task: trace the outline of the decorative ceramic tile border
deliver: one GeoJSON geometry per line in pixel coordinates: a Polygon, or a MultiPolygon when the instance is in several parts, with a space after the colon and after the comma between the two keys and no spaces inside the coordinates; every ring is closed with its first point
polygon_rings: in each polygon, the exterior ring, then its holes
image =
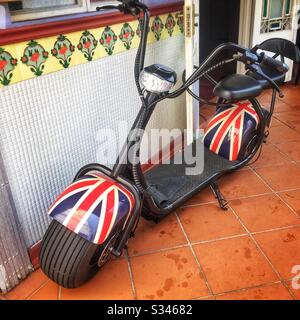
{"type": "MultiPolygon", "coordinates": [[[[138,46],[139,40],[141,33],[141,25],[137,20],[129,23],[125,23],[72,33],[25,42],[8,45],[0,48],[0,88],[18,82],[54,72],[70,67],[85,63],[129,50],[138,46]]],[[[166,39],[173,36],[177,36],[183,33],[183,21],[181,17],[176,18],[176,12],[164,15],[158,16],[151,18],[150,23],[151,30],[148,41],[150,43],[166,39]]]]}

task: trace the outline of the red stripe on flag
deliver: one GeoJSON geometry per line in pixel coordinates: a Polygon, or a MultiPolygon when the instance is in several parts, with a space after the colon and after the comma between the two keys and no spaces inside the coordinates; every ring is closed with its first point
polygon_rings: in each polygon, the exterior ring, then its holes
{"type": "Polygon", "coordinates": [[[244,108],[249,114],[250,112],[251,116],[255,118],[257,123],[259,122],[259,118],[255,110],[250,107],[246,107],[244,108]]]}
{"type": "Polygon", "coordinates": [[[135,199],[131,192],[118,182],[109,177],[108,177],[101,173],[92,171],[91,174],[92,174],[99,177],[110,181],[119,189],[128,197],[130,202],[131,202],[131,206],[133,207],[135,203],[135,199]]]}
{"type": "Polygon", "coordinates": [[[78,189],[80,189],[84,187],[88,187],[93,185],[99,182],[99,180],[96,180],[96,179],[92,181],[81,180],[83,181],[77,182],[75,183],[70,186],[61,194],[50,208],[49,211],[64,197],[69,193],[70,193],[78,189]]]}
{"type": "Polygon", "coordinates": [[[244,109],[252,115],[257,118],[258,118],[258,116],[254,108],[250,102],[247,102],[243,103],[239,103],[235,104],[241,107],[243,107],[243,109],[244,109]]]}
{"type": "Polygon", "coordinates": [[[237,160],[239,151],[240,134],[241,120],[241,116],[239,116],[235,123],[235,128],[233,136],[233,144],[232,148],[233,148],[232,156],[231,160],[233,161],[237,160]]]}
{"type": "Polygon", "coordinates": [[[232,112],[232,109],[228,110],[223,112],[213,119],[211,120],[213,121],[209,122],[209,124],[206,129],[206,133],[207,132],[220,120],[225,117],[231,112],[232,112]]]}
{"type": "Polygon", "coordinates": [[[244,106],[244,109],[253,115],[256,115],[257,114],[255,110],[250,106],[244,106]]]}
{"type": "Polygon", "coordinates": [[[102,244],[105,240],[107,235],[107,233],[111,224],[115,207],[116,203],[115,205],[115,192],[117,192],[117,190],[112,190],[107,196],[107,200],[105,216],[104,220],[103,225],[99,239],[97,242],[98,244],[102,244]]]}
{"type": "Polygon", "coordinates": [[[217,149],[220,141],[222,137],[226,131],[227,129],[228,131],[229,126],[232,125],[232,122],[235,118],[241,111],[243,109],[242,107],[238,107],[227,120],[226,122],[221,125],[221,128],[218,134],[214,140],[214,142],[210,150],[216,153],[217,153],[217,149]]]}
{"type": "Polygon", "coordinates": [[[132,207],[135,205],[135,199],[131,192],[122,186],[123,185],[117,184],[116,187],[122,191],[120,192],[122,192],[128,197],[132,207]]]}
{"type": "Polygon", "coordinates": [[[75,231],[76,228],[82,219],[90,208],[94,203],[102,194],[107,189],[112,186],[112,183],[105,181],[99,186],[89,194],[87,198],[83,200],[83,201],[74,214],[69,222],[66,227],[72,231],[75,231]]]}

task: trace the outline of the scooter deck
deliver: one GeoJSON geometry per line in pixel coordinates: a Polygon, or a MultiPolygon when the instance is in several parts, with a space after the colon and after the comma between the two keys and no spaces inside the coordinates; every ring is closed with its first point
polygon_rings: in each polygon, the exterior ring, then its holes
{"type": "Polygon", "coordinates": [[[190,165],[193,155],[190,150],[195,151],[196,146],[196,142],[186,148],[185,154],[184,158],[182,152],[176,154],[170,159],[169,164],[164,163],[156,166],[145,174],[146,180],[151,187],[151,192],[157,204],[162,205],[163,206],[177,201],[190,195],[191,196],[211,183],[216,176],[225,171],[231,170],[238,162],[236,161],[230,161],[212,152],[203,145],[202,142],[198,142],[202,151],[198,160],[198,169],[195,171],[195,165],[190,165]],[[179,160],[180,156],[183,159],[182,164],[176,164],[175,159],[179,160]],[[192,175],[186,170],[194,169],[192,175]]]}

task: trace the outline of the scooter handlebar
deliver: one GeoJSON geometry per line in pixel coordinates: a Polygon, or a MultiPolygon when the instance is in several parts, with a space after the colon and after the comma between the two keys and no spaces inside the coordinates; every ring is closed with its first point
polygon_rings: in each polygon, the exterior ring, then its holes
{"type": "Polygon", "coordinates": [[[137,0],[117,0],[122,4],[118,5],[107,5],[99,7],[96,8],[97,11],[108,10],[118,10],[123,13],[126,14],[130,14],[134,16],[138,16],[142,10],[144,13],[149,10],[147,6],[137,0]]]}
{"type": "Polygon", "coordinates": [[[257,74],[270,83],[270,85],[278,91],[280,97],[283,97],[284,95],[279,86],[268,76],[263,72],[262,66],[267,66],[283,74],[288,73],[289,67],[283,62],[273,58],[265,54],[264,52],[259,54],[254,50],[246,49],[244,53],[240,53],[233,56],[237,61],[241,61],[245,64],[246,68],[257,74]]]}
{"type": "Polygon", "coordinates": [[[279,72],[284,74],[288,72],[289,70],[289,69],[288,65],[281,61],[273,58],[269,56],[264,53],[261,54],[262,58],[261,62],[265,65],[266,65],[272,68],[277,70],[279,72]]]}
{"type": "Polygon", "coordinates": [[[278,92],[280,97],[283,98],[284,96],[284,95],[280,88],[273,79],[272,79],[265,74],[261,68],[262,67],[258,64],[250,64],[246,66],[246,69],[248,69],[255,73],[264,79],[268,81],[273,88],[278,92]]]}
{"type": "Polygon", "coordinates": [[[121,6],[119,5],[120,6],[110,5],[104,5],[106,6],[96,7],[96,11],[109,10],[117,10],[121,11],[121,6]]]}

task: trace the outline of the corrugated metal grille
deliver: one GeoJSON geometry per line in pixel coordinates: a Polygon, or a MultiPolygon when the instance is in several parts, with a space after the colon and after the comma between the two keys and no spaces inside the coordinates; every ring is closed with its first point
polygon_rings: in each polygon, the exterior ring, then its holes
{"type": "Polygon", "coordinates": [[[20,280],[26,277],[26,275],[32,271],[32,267],[30,263],[22,231],[20,225],[18,224],[18,220],[13,203],[9,186],[4,170],[2,159],[0,154],[0,291],[4,293],[19,283],[20,280]]]}
{"type": "MultiPolygon", "coordinates": [[[[49,223],[47,215],[47,209],[56,197],[72,179],[81,166],[95,161],[103,163],[99,154],[103,153],[104,147],[97,134],[101,128],[110,128],[116,130],[118,121],[125,120],[131,125],[140,106],[133,78],[133,66],[136,50],[129,50],[128,52],[102,59],[58,72],[15,84],[1,89],[0,100],[1,111],[0,124],[0,150],[2,154],[17,214],[27,247],[29,247],[41,239],[49,223]]],[[[147,64],[158,62],[174,68],[180,76],[184,68],[184,56],[180,54],[184,49],[184,39],[182,35],[161,41],[149,46],[147,64]]],[[[185,127],[185,119],[184,96],[176,101],[162,103],[157,110],[151,123],[151,127],[162,128],[185,127]],[[165,105],[172,103],[171,107],[165,105]]],[[[3,245],[7,251],[10,243],[4,242],[3,245]]]]}

